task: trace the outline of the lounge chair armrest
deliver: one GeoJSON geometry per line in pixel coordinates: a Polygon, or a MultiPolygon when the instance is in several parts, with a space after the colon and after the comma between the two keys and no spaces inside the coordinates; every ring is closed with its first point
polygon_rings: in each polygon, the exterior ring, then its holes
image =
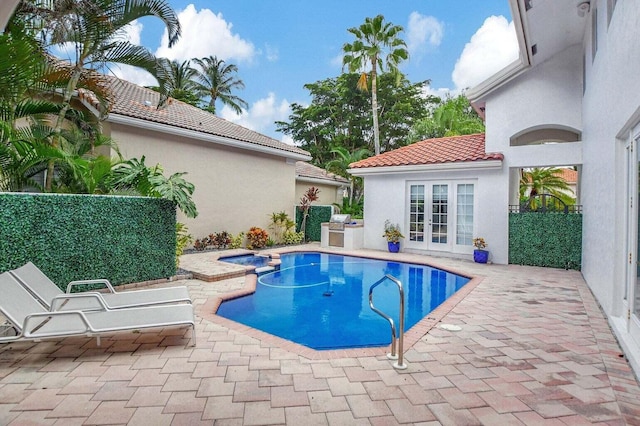
{"type": "Polygon", "coordinates": [[[79,285],[96,284],[102,284],[112,293],[116,292],[109,280],[105,279],[95,279],[91,280],[76,280],[69,283],[66,290],[67,293],[70,293],[73,286],[79,285]]]}
{"type": "Polygon", "coordinates": [[[84,313],[80,311],[59,311],[57,312],[44,312],[27,315],[24,320],[22,333],[25,337],[29,338],[46,337],[50,335],[57,336],[62,334],[69,335],[94,331],[84,313]],[[44,326],[46,329],[46,323],[51,320],[56,321],[66,321],[62,331],[57,327],[56,332],[47,332],[40,329],[44,326]]]}
{"type": "Polygon", "coordinates": [[[95,303],[95,306],[91,305],[86,305],[85,309],[105,310],[109,310],[108,305],[101,294],[97,292],[82,292],[84,293],[62,294],[54,297],[51,302],[50,312],[59,311],[64,311],[64,305],[69,301],[73,299],[84,300],[89,301],[89,303],[95,303]]]}

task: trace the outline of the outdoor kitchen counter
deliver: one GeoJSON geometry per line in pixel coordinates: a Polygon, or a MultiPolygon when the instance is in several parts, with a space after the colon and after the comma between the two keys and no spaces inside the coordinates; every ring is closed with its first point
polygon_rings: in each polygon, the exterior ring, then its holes
{"type": "Polygon", "coordinates": [[[344,225],[342,230],[338,230],[330,229],[329,222],[325,222],[321,224],[321,247],[341,247],[350,250],[359,249],[363,247],[364,231],[364,226],[360,221],[355,224],[350,223],[344,225]]]}

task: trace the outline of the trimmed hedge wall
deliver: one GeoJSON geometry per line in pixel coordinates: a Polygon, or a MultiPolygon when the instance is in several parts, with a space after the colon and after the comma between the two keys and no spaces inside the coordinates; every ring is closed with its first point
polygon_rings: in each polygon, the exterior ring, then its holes
{"type": "Polygon", "coordinates": [[[527,213],[509,213],[509,264],[515,264],[572,269],[581,270],[582,242],[582,214],[547,213],[529,212],[527,213]]]}
{"type": "Polygon", "coordinates": [[[103,278],[109,279],[114,285],[169,277],[175,275],[176,225],[175,205],[172,201],[156,198],[107,196],[46,194],[0,193],[0,272],[18,267],[29,261],[33,262],[61,288],[66,290],[66,284],[73,280],[103,278]]]}
{"type": "MultiPolygon", "coordinates": [[[[315,241],[319,242],[321,239],[321,223],[325,222],[329,222],[332,214],[332,206],[311,206],[310,209],[306,224],[306,232],[305,239],[308,241],[315,241]]],[[[296,231],[300,231],[302,219],[302,212],[298,206],[296,208],[296,231]]]]}

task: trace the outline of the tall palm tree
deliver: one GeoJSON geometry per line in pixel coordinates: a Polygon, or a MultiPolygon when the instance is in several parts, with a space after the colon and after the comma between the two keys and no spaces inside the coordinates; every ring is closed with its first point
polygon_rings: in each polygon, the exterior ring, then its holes
{"type": "Polygon", "coordinates": [[[371,101],[373,118],[374,146],[376,156],[380,153],[380,143],[378,119],[377,84],[378,67],[381,73],[386,67],[388,72],[400,75],[398,68],[399,63],[407,59],[409,55],[406,44],[399,36],[404,28],[384,21],[384,16],[378,15],[374,18],[366,18],[365,23],[356,28],[351,28],[347,30],[357,38],[353,43],[347,43],[343,45],[343,67],[347,67],[349,72],[360,72],[361,74],[358,84],[359,90],[367,90],[368,86],[366,69],[371,66],[371,101]]]}
{"type": "Polygon", "coordinates": [[[238,79],[236,76],[238,69],[236,65],[232,64],[226,64],[224,60],[220,60],[215,56],[211,56],[199,59],[194,59],[195,64],[199,67],[196,85],[199,95],[204,98],[209,97],[208,105],[205,109],[211,113],[215,113],[215,104],[218,99],[224,104],[233,109],[236,113],[240,114],[243,108],[248,108],[248,103],[231,92],[236,89],[244,89],[245,86],[242,80],[238,79]]]}
{"type": "MultiPolygon", "coordinates": [[[[78,88],[86,88],[108,106],[108,84],[98,71],[113,63],[130,65],[144,69],[159,78],[157,59],[146,48],[130,43],[124,35],[124,28],[134,20],[149,16],[156,16],[166,25],[170,46],[176,42],[180,34],[180,26],[176,13],[165,0],[50,0],[48,7],[40,7],[34,2],[24,1],[15,15],[30,22],[42,23],[43,39],[53,47],[73,46],[74,54],[70,61],[57,63],[58,73],[66,78],[67,83],[62,93],[61,108],[54,126],[55,133],[52,139],[52,146],[56,146],[66,118],[67,112],[71,107],[71,99],[78,88]]],[[[50,162],[44,189],[50,192],[53,177],[54,163],[50,162]]],[[[159,82],[163,94],[166,85],[164,81],[159,82]]]]}

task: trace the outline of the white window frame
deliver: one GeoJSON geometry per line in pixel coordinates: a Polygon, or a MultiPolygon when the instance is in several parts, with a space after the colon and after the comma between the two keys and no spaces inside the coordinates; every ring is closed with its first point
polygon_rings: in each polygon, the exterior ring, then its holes
{"type": "Polygon", "coordinates": [[[473,185],[473,203],[472,236],[474,235],[477,228],[478,212],[478,179],[451,179],[447,180],[437,179],[432,180],[423,180],[407,181],[405,192],[406,196],[405,203],[406,208],[405,225],[407,232],[405,240],[405,247],[413,249],[468,254],[473,252],[473,244],[457,244],[458,216],[458,185],[473,185]],[[447,244],[432,243],[430,238],[431,234],[429,220],[431,216],[431,206],[432,198],[431,189],[433,185],[448,185],[447,234],[447,244]],[[410,236],[411,210],[411,187],[416,185],[425,186],[424,241],[411,241],[410,236]]]}

